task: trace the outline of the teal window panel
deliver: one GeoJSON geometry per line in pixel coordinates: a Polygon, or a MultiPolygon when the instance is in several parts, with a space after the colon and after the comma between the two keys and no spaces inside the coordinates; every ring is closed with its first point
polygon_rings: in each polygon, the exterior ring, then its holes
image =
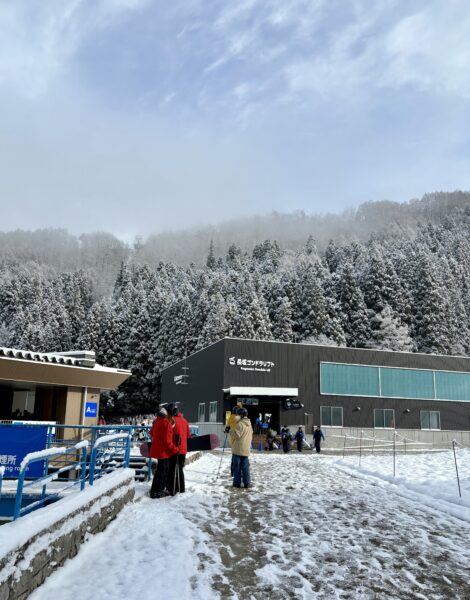
{"type": "Polygon", "coordinates": [[[381,393],[382,397],[418,399],[434,399],[434,380],[432,371],[394,368],[387,368],[381,367],[381,393]]]}
{"type": "Polygon", "coordinates": [[[435,372],[436,388],[436,394],[438,399],[449,400],[470,401],[470,374],[466,373],[457,373],[437,371],[435,372]]]}
{"type": "Polygon", "coordinates": [[[321,363],[320,368],[320,392],[323,394],[340,395],[363,396],[374,396],[379,397],[380,393],[379,376],[379,368],[367,366],[321,363]]]}

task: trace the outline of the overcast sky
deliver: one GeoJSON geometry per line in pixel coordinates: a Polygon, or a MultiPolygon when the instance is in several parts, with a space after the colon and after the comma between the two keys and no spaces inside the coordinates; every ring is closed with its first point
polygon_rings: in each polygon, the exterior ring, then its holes
{"type": "Polygon", "coordinates": [[[470,189],[470,3],[466,0],[238,0],[230,2],[221,0],[0,0],[0,187],[2,214],[0,229],[66,226],[72,233],[103,229],[125,237],[274,210],[337,211],[367,200],[405,200],[433,190],[470,189]]]}

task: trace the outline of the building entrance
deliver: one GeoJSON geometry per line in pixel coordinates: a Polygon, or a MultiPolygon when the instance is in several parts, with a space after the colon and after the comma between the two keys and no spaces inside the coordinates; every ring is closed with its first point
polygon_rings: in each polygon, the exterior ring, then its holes
{"type": "MultiPolygon", "coordinates": [[[[257,428],[256,421],[258,417],[262,423],[268,423],[271,428],[278,432],[280,431],[280,411],[282,399],[277,398],[262,397],[264,398],[238,398],[237,402],[242,404],[245,409],[246,407],[253,429],[254,433],[257,433],[257,428]]],[[[267,427],[265,427],[259,432],[266,431],[267,427]]]]}

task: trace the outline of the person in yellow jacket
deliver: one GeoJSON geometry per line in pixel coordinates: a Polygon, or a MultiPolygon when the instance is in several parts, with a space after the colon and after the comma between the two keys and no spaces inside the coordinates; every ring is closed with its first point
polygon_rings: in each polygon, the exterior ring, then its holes
{"type": "Polygon", "coordinates": [[[239,407],[236,406],[232,408],[230,415],[226,420],[226,424],[225,433],[229,434],[229,442],[230,448],[232,445],[232,432],[236,425],[240,419],[240,417],[238,414],[239,407]]]}
{"type": "MultiPolygon", "coordinates": [[[[225,433],[228,434],[229,444],[231,448],[232,446],[233,437],[232,434],[233,430],[240,419],[240,416],[238,415],[239,405],[232,408],[230,415],[226,420],[226,424],[225,433]]],[[[231,476],[233,477],[234,464],[233,455],[232,453],[231,470],[231,476]]]]}
{"type": "Polygon", "coordinates": [[[242,480],[245,488],[251,487],[249,457],[253,434],[252,426],[248,417],[248,413],[245,408],[241,408],[237,411],[240,419],[233,429],[230,430],[232,453],[233,475],[233,486],[240,489],[242,480]]]}

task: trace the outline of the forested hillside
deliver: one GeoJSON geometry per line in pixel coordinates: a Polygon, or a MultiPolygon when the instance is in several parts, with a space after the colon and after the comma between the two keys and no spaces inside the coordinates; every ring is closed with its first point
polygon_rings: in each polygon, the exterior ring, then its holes
{"type": "Polygon", "coordinates": [[[419,225],[418,221],[404,231],[372,234],[367,240],[342,243],[335,239],[320,249],[312,236],[298,240],[298,248],[282,248],[275,238],[256,244],[250,253],[233,243],[222,257],[211,248],[204,265],[179,265],[169,262],[142,264],[140,249],[130,249],[110,236],[96,234],[94,252],[85,253],[81,244],[70,248],[70,237],[64,232],[64,248],[58,254],[51,249],[40,258],[25,244],[21,253],[5,253],[5,233],[1,241],[3,260],[0,270],[0,345],[44,351],[58,351],[79,348],[96,350],[99,363],[133,370],[133,376],[117,395],[109,398],[109,407],[114,413],[139,412],[153,407],[158,398],[161,369],[190,352],[226,335],[253,338],[455,354],[470,354],[470,202],[467,195],[465,202],[428,206],[419,225]],[[100,279],[100,273],[114,273],[111,293],[105,290],[112,283],[100,279]]]}

